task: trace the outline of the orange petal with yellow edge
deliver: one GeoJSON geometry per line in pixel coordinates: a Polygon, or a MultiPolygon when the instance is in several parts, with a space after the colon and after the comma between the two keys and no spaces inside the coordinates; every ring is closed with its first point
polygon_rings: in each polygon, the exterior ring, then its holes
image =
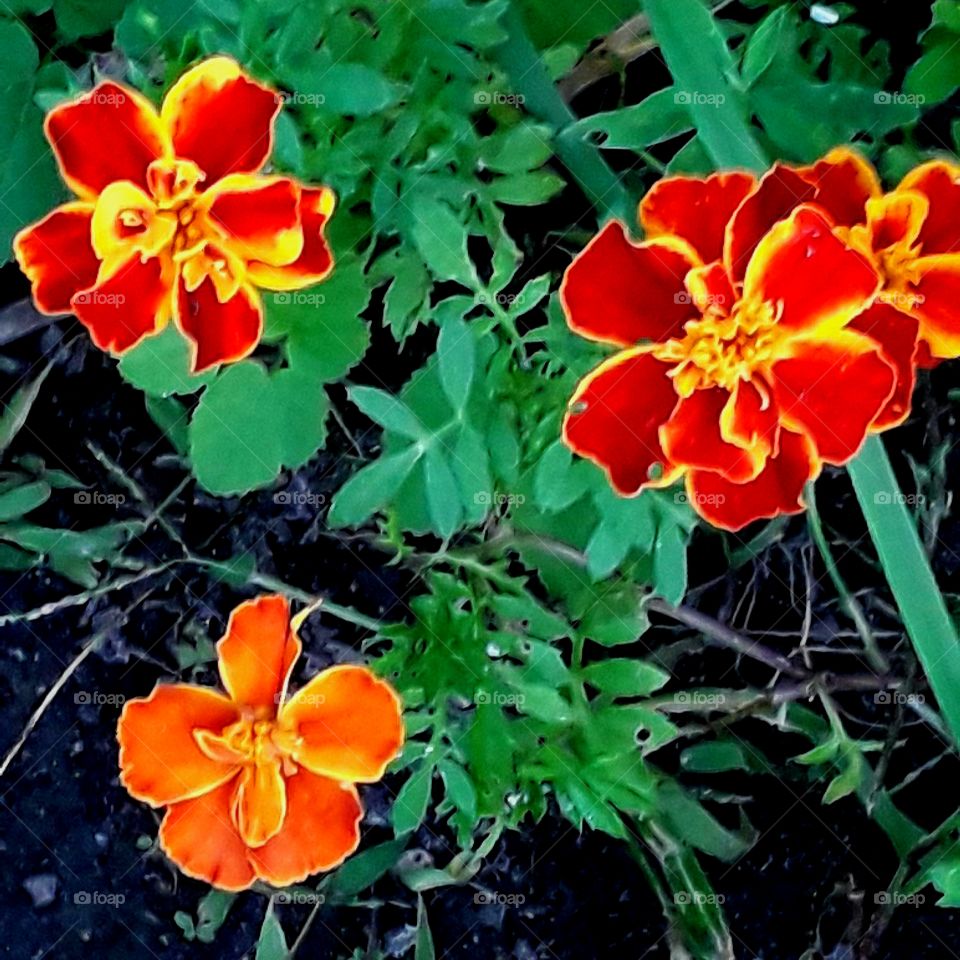
{"type": "Polygon", "coordinates": [[[880,275],[868,259],[848,246],[833,233],[829,222],[814,206],[800,206],[786,219],[776,224],[757,246],[748,266],[744,282],[744,299],[756,299],[782,306],[779,324],[797,331],[835,331],[841,328],[870,302],[880,285],[880,275]]]}
{"type": "Polygon", "coordinates": [[[84,199],[94,198],[111,182],[126,180],[145,188],[147,184],[147,167],[155,160],[169,154],[170,144],[156,111],[146,98],[111,81],[107,81],[75,100],[55,107],[46,117],[45,132],[52,146],[63,177],[72,190],[84,199]]]}
{"type": "Polygon", "coordinates": [[[278,887],[302,881],[311,874],[332,869],[355,851],[359,843],[359,823],[362,817],[362,808],[355,788],[315,774],[303,767],[286,779],[287,799],[287,815],[279,833],[262,846],[248,850],[249,859],[260,878],[278,887]]]}
{"type": "Polygon", "coordinates": [[[233,251],[248,260],[258,260],[271,264],[290,264],[300,256],[304,243],[299,211],[300,201],[300,188],[294,181],[283,177],[271,178],[231,174],[202,195],[210,222],[221,232],[233,251]]]}
{"type": "Polygon", "coordinates": [[[208,188],[226,175],[236,173],[255,173],[263,167],[272,149],[274,121],[283,103],[276,92],[246,76],[236,62],[227,57],[220,56],[205,60],[181,76],[164,98],[160,117],[169,129],[176,155],[194,162],[206,176],[202,184],[208,188]]]}
{"type": "Polygon", "coordinates": [[[561,302],[572,331],[588,338],[621,346],[632,346],[643,341],[658,342],[682,335],[683,323],[699,315],[684,287],[684,277],[691,268],[700,264],[695,252],[683,240],[665,237],[636,245],[630,242],[621,223],[611,220],[577,256],[566,271],[560,290],[561,302]]]}
{"type": "Polygon", "coordinates": [[[736,386],[720,416],[720,432],[724,440],[742,447],[750,452],[757,459],[764,460],[776,451],[779,431],[779,419],[777,406],[772,400],[772,391],[764,379],[758,376],[752,381],[741,380],[736,386]]]}
{"type": "Polygon", "coordinates": [[[938,359],[952,359],[960,356],[960,321],[958,317],[958,305],[960,301],[960,253],[950,253],[918,258],[912,265],[916,275],[916,282],[911,284],[904,298],[905,308],[920,321],[920,339],[926,345],[931,356],[938,359]]]}
{"type": "Polygon", "coordinates": [[[280,760],[246,765],[239,775],[232,811],[233,819],[244,842],[251,847],[261,846],[278,833],[283,823],[287,808],[285,783],[280,760]]]}
{"type": "Polygon", "coordinates": [[[220,300],[213,280],[207,274],[195,289],[188,290],[182,276],[177,288],[176,315],[178,326],[191,342],[193,355],[192,370],[195,374],[218,364],[238,361],[253,352],[261,338],[263,326],[262,304],[256,291],[247,284],[239,285],[234,294],[224,301],[220,300]]]}
{"type": "Polygon", "coordinates": [[[163,327],[170,315],[171,293],[168,268],[161,256],[144,259],[135,253],[94,287],[74,294],[71,303],[74,313],[89,331],[94,342],[100,349],[119,355],[137,344],[163,327]]]}
{"type": "Polygon", "coordinates": [[[700,515],[714,526],[731,531],[737,531],[754,521],[802,511],[805,505],[802,499],[803,487],[820,473],[820,466],[812,442],[806,435],[783,429],[780,433],[779,449],[776,455],[768,458],[764,468],[756,478],[746,483],[736,484],[715,473],[698,470],[688,472],[686,480],[689,501],[700,515]]]}
{"type": "Polygon", "coordinates": [[[713,470],[736,482],[743,482],[755,476],[763,466],[763,457],[753,456],[745,449],[727,441],[721,434],[720,425],[721,415],[732,395],[726,390],[718,387],[695,390],[689,397],[681,399],[673,413],[659,431],[663,449],[670,462],[680,467],[713,470]]]}
{"type": "Polygon", "coordinates": [[[944,254],[960,252],[960,165],[944,160],[935,160],[919,166],[906,175],[896,190],[908,190],[917,192],[927,197],[929,208],[919,238],[922,255],[944,254]]]}
{"type": "Polygon", "coordinates": [[[268,708],[271,716],[275,713],[283,699],[290,672],[301,651],[301,643],[290,627],[289,605],[285,597],[277,595],[267,595],[243,602],[231,613],[225,635],[217,644],[220,675],[226,689],[236,704],[257,708],[268,708]]]}
{"type": "Polygon", "coordinates": [[[571,450],[601,466],[615,490],[623,496],[635,496],[648,481],[656,479],[658,468],[661,477],[675,475],[678,469],[670,463],[661,445],[659,428],[669,419],[679,399],[669,374],[669,366],[655,358],[642,347],[615,354],[581,381],[569,405],[563,424],[563,440],[571,450]]]}
{"type": "Polygon", "coordinates": [[[724,261],[733,280],[739,282],[743,280],[754,252],[761,241],[776,223],[785,219],[801,204],[808,203],[814,199],[816,188],[797,171],[782,164],[775,164],[763,177],[734,213],[727,225],[724,244],[724,261]]]}
{"type": "Polygon", "coordinates": [[[374,782],[381,778],[387,765],[396,757],[403,743],[404,735],[400,701],[391,687],[364,666],[342,665],[323,671],[291,697],[281,710],[279,718],[280,729],[291,731],[296,738],[297,745],[292,754],[294,760],[315,773],[346,782],[374,782]]]}
{"type": "Polygon", "coordinates": [[[894,367],[884,358],[876,341],[861,333],[847,329],[827,339],[810,341],[796,340],[791,343],[792,355],[775,363],[771,370],[775,399],[780,411],[781,422],[795,430],[806,432],[813,440],[820,458],[832,464],[841,464],[850,460],[860,449],[870,428],[893,394],[896,378],[894,367]]]}
{"type": "Polygon", "coordinates": [[[865,334],[878,343],[884,357],[896,370],[896,386],[891,397],[875,418],[871,426],[872,431],[886,429],[902,423],[910,412],[913,390],[915,385],[918,341],[920,325],[916,318],[886,303],[876,302],[852,321],[849,327],[865,334]]]}
{"type": "Polygon", "coordinates": [[[275,290],[295,290],[321,281],[330,273],[334,264],[332,252],[325,236],[325,227],[334,210],[335,200],[333,192],[326,188],[311,188],[300,186],[299,216],[303,235],[303,245],[300,255],[292,262],[280,266],[255,260],[248,264],[248,274],[251,281],[260,287],[275,290]]]}
{"type": "Polygon", "coordinates": [[[848,227],[865,222],[865,206],[870,199],[880,196],[882,190],[879,178],[872,164],[859,152],[847,147],[837,147],[828,152],[824,157],[812,165],[802,168],[798,172],[816,187],[815,202],[826,210],[836,225],[848,227]]]}
{"type": "Polygon", "coordinates": [[[197,744],[194,734],[198,729],[218,732],[238,719],[238,710],[230,700],[213,690],[183,684],[157,685],[149,697],[130,700],[124,706],[118,725],[120,779],[132,796],[156,806],[172,803],[204,793],[232,778],[237,770],[236,766],[219,762],[206,755],[197,744]]]}
{"type": "Polygon", "coordinates": [[[160,846],[171,860],[187,875],[204,881],[220,889],[234,891],[246,889],[255,881],[256,874],[248,856],[249,849],[243,841],[230,815],[236,786],[235,778],[200,796],[171,805],[160,825],[159,834],[160,846]]]}
{"type": "Polygon", "coordinates": [[[705,178],[681,176],[663,178],[656,183],[641,201],[639,215],[646,237],[652,238],[664,235],[678,236],[690,244],[705,263],[722,258],[726,225],[737,208],[757,182],[753,175],[740,172],[713,173],[705,178]]]}
{"type": "Polygon", "coordinates": [[[46,315],[72,312],[71,299],[78,292],[93,286],[96,282],[100,265],[91,242],[91,223],[94,207],[92,203],[74,202],[58,207],[41,220],[19,232],[13,242],[13,250],[22,271],[31,282],[33,300],[38,310],[46,315]]]}

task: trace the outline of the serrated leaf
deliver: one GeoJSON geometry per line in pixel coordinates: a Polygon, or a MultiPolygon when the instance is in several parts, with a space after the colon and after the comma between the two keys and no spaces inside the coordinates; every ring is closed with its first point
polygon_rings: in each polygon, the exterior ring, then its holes
{"type": "Polygon", "coordinates": [[[391,500],[422,455],[419,448],[412,446],[397,454],[385,456],[361,469],[349,479],[334,497],[327,519],[332,527],[359,525],[391,500]]]}
{"type": "Polygon", "coordinates": [[[414,440],[424,440],[428,435],[427,431],[416,415],[399,397],[377,388],[366,386],[353,386],[348,391],[348,397],[365,415],[385,429],[402,435],[414,440]]]}
{"type": "Polygon", "coordinates": [[[121,373],[126,380],[149,395],[168,397],[175,394],[187,394],[195,392],[214,380],[216,373],[212,371],[196,374],[190,373],[191,351],[187,340],[171,322],[161,333],[147,338],[120,358],[118,366],[121,373]]]}
{"type": "Polygon", "coordinates": [[[653,664],[638,660],[623,658],[613,658],[588,665],[583,672],[584,679],[610,697],[646,697],[659,689],[669,681],[670,674],[653,664]]]}
{"type": "Polygon", "coordinates": [[[433,768],[431,764],[425,763],[407,779],[395,798],[392,810],[392,822],[395,834],[400,837],[416,830],[424,819],[430,796],[433,768]]]}
{"type": "Polygon", "coordinates": [[[446,455],[440,446],[436,444],[427,449],[425,458],[426,496],[429,513],[435,529],[444,539],[449,538],[459,527],[463,518],[463,506],[459,487],[446,455]]]}
{"type": "Polygon", "coordinates": [[[463,412],[472,386],[476,361],[476,351],[472,333],[462,320],[457,319],[443,324],[438,339],[437,350],[439,374],[443,390],[455,413],[459,415],[463,412]]]}

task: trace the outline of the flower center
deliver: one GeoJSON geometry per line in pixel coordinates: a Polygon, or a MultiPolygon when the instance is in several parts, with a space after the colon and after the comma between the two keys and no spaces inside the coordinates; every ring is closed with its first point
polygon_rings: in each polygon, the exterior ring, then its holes
{"type": "Polygon", "coordinates": [[[195,730],[194,735],[202,751],[211,758],[224,763],[245,766],[261,766],[282,765],[285,774],[290,775],[297,769],[292,757],[298,739],[295,733],[280,726],[274,718],[260,718],[255,714],[242,717],[223,729],[219,735],[208,730],[195,730]]]}
{"type": "Polygon", "coordinates": [[[654,352],[658,359],[677,364],[670,375],[674,377],[676,389],[681,396],[688,397],[696,390],[717,386],[732,391],[740,380],[750,380],[756,371],[773,359],[782,334],[778,326],[781,309],[768,301],[750,299],[737,301],[729,315],[725,316],[710,311],[700,319],[686,322],[685,337],[668,341],[654,352]]]}

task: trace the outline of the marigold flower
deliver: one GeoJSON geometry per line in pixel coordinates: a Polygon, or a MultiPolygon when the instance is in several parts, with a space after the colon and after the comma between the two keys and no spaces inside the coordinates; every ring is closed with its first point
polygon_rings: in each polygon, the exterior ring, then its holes
{"type": "Polygon", "coordinates": [[[262,333],[262,307],[256,287],[285,291],[316,283],[330,273],[333,258],[322,232],[335,204],[332,192],[324,187],[309,187],[283,176],[259,176],[272,150],[274,122],[283,102],[277,93],[247,77],[232,59],[216,56],[187,71],[168,92],[159,112],[140,94],[109,80],[73,101],[56,107],[46,116],[45,131],[64,179],[77,197],[19,233],[13,243],[16,259],[31,282],[36,308],[46,314],[75,313],[100,348],[119,355],[165,326],[171,318],[189,340],[194,371],[243,358],[255,348],[262,333]]]}
{"type": "Polygon", "coordinates": [[[857,453],[868,432],[889,425],[886,411],[898,387],[902,369],[881,339],[852,325],[880,288],[881,278],[871,259],[842,241],[835,228],[856,223],[857,199],[873,171],[854,153],[843,150],[800,172],[779,164],[759,180],[745,173],[724,173],[705,178],[669,178],[659,182],[641,204],[640,215],[649,240],[632,244],[622,224],[611,221],[567,269],[560,295],[571,328],[586,337],[616,345],[621,350],[580,382],[562,426],[565,441],[573,450],[602,466],[618,493],[631,497],[647,486],[667,485],[683,476],[692,506],[715,525],[736,531],[755,519],[801,511],[803,486],[818,475],[822,463],[843,464],[857,453]]]}
{"type": "Polygon", "coordinates": [[[118,726],[120,780],[135,798],[168,808],[158,832],[161,847],[183,872],[227,891],[247,888],[257,879],[282,887],[338,865],[357,848],[362,807],[354,784],[378,781],[404,742],[400,702],[391,687],[363,666],[344,665],[326,669],[289,697],[286,686],[302,646],[289,619],[289,605],[282,596],[265,596],[243,603],[232,612],[225,636],[217,644],[220,675],[227,694],[188,684],[158,685],[149,697],[126,702],[118,726]]]}

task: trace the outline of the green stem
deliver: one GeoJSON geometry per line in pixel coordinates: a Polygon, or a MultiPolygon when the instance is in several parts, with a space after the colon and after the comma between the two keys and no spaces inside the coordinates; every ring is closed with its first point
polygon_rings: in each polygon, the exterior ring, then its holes
{"type": "Polygon", "coordinates": [[[854,623],[862,641],[866,658],[872,667],[880,674],[889,673],[889,665],[878,647],[872,630],[857,600],[850,592],[836,564],[831,547],[825,535],[816,502],[814,484],[809,483],[806,490],[808,528],[825,564],[829,576],[840,598],[842,607],[854,623]]]}
{"type": "Polygon", "coordinates": [[[529,113],[553,127],[556,152],[597,210],[632,224],[635,217],[634,206],[619,179],[593,147],[584,141],[563,135],[563,131],[577,119],[559,93],[537,51],[527,34],[522,18],[514,7],[509,7],[502,19],[508,37],[496,48],[495,56],[500,66],[523,97],[524,107],[529,113]]]}
{"type": "Polygon", "coordinates": [[[870,436],[859,457],[850,463],[847,468],[887,580],[901,613],[908,634],[916,650],[955,742],[960,742],[960,645],[954,623],[949,614],[882,443],[877,436],[870,436]]]}

